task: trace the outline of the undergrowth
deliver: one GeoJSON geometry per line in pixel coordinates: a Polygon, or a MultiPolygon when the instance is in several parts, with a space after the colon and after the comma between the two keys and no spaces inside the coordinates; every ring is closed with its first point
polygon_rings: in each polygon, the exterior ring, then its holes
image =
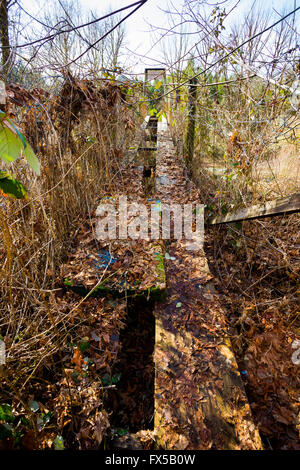
{"type": "MultiPolygon", "coordinates": [[[[266,449],[299,449],[300,414],[298,394],[299,386],[297,355],[300,331],[299,307],[300,231],[300,218],[298,214],[268,219],[233,223],[222,226],[206,226],[206,253],[227,313],[232,343],[243,379],[254,419],[257,424],[266,449]]],[[[250,83],[216,87],[214,94],[206,88],[198,88],[195,147],[192,171],[193,178],[201,189],[202,202],[206,207],[206,218],[218,215],[299,192],[300,183],[299,150],[299,138],[289,125],[283,135],[280,125],[283,121],[295,124],[298,115],[291,109],[284,93],[276,89],[271,91],[259,80],[250,83]],[[277,131],[282,134],[280,141],[275,140],[277,131]]],[[[174,140],[179,132],[180,140],[184,140],[184,123],[187,117],[185,107],[181,113],[181,127],[176,130],[179,120],[171,128],[174,140]]]]}
{"type": "MultiPolygon", "coordinates": [[[[111,384],[110,370],[97,371],[97,347],[93,338],[85,339],[85,324],[101,322],[101,301],[95,315],[86,313],[87,304],[75,296],[69,302],[65,300],[60,271],[60,267],[72,245],[82,220],[91,220],[98,202],[108,189],[113,189],[115,176],[122,174],[130,145],[135,133],[134,112],[127,100],[127,88],[108,81],[78,80],[68,74],[57,93],[43,90],[28,90],[18,85],[9,85],[8,91],[9,98],[5,112],[16,120],[41,161],[42,172],[40,177],[34,177],[21,160],[14,164],[12,170],[27,188],[28,196],[26,200],[13,200],[0,195],[0,262],[0,334],[6,345],[6,364],[1,366],[0,407],[0,448],[53,448],[68,447],[89,448],[92,438],[94,448],[100,445],[109,421],[102,402],[104,388],[111,384]]],[[[121,305],[113,309],[116,320],[122,317],[121,305]]],[[[113,321],[111,327],[118,327],[113,321]]],[[[102,333],[107,334],[104,327],[102,333]]]]}

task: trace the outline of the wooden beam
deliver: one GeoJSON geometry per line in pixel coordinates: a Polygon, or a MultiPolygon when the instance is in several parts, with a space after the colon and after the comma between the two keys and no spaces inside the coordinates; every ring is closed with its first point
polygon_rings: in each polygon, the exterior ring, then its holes
{"type": "Polygon", "coordinates": [[[219,216],[212,219],[208,220],[208,225],[214,225],[240,221],[270,217],[293,213],[300,212],[300,193],[295,193],[287,197],[271,201],[263,205],[257,205],[248,207],[235,212],[228,213],[224,216],[219,216]]]}

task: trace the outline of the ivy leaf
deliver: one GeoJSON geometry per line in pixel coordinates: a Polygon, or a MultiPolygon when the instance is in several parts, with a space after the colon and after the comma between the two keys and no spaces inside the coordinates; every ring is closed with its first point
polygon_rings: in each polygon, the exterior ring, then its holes
{"type": "Polygon", "coordinates": [[[5,194],[18,199],[22,199],[22,198],[26,197],[27,193],[25,188],[24,185],[8,173],[6,172],[0,171],[0,188],[5,194]]]}

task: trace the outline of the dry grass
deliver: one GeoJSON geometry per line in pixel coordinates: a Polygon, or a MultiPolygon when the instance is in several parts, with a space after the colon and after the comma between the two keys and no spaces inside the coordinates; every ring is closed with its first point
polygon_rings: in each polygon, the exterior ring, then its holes
{"type": "Polygon", "coordinates": [[[271,198],[282,197],[299,191],[300,187],[300,165],[299,144],[296,143],[292,144],[284,144],[279,148],[274,150],[275,154],[273,158],[267,161],[258,163],[253,170],[253,178],[256,183],[258,193],[264,195],[267,200],[271,198]]]}
{"type": "Polygon", "coordinates": [[[36,107],[36,116],[29,106],[17,111],[20,127],[26,127],[26,135],[41,161],[42,173],[40,177],[35,177],[23,161],[18,161],[12,169],[28,189],[28,200],[9,200],[0,195],[0,333],[5,342],[7,352],[6,363],[1,371],[2,378],[0,394],[2,403],[13,403],[18,413],[24,413],[31,421],[31,427],[36,428],[36,423],[28,407],[28,387],[42,379],[44,367],[51,368],[53,374],[64,374],[60,364],[63,357],[64,346],[71,330],[76,336],[75,319],[80,312],[80,301],[73,305],[71,311],[64,311],[54,298],[61,292],[60,266],[65,258],[82,219],[91,218],[101,195],[114,185],[114,175],[120,172],[135,131],[130,112],[121,99],[122,90],[113,85],[107,86],[102,101],[94,96],[85,83],[85,93],[78,95],[78,83],[73,83],[73,96],[59,96],[36,107]],[[40,107],[46,110],[41,116],[40,107]],[[77,107],[75,116],[74,101],[77,107]]]}

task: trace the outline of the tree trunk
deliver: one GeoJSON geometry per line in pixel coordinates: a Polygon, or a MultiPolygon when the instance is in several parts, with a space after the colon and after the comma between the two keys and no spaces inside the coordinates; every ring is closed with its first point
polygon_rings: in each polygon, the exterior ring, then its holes
{"type": "Polygon", "coordinates": [[[10,49],[9,34],[8,30],[9,26],[8,13],[10,0],[0,0],[0,37],[1,49],[2,59],[1,61],[2,67],[1,73],[6,77],[9,69],[10,49]]]}

